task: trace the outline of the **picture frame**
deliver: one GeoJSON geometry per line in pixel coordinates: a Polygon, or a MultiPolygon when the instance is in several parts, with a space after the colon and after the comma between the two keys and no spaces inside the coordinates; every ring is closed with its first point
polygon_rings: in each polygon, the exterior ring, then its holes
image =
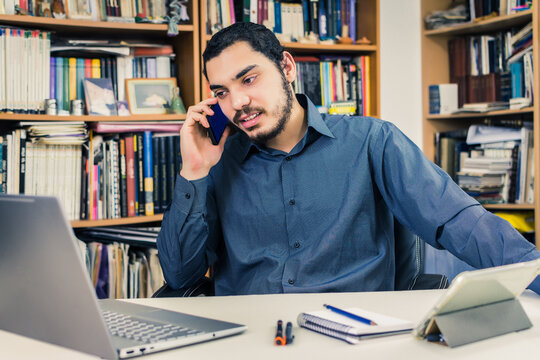
{"type": "Polygon", "coordinates": [[[117,112],[116,103],[111,80],[110,78],[84,78],[84,86],[86,105],[88,115],[109,116],[116,116],[117,112]]]}
{"type": "Polygon", "coordinates": [[[129,109],[131,114],[167,114],[172,99],[174,95],[174,90],[177,85],[176,78],[154,78],[150,79],[136,78],[134,79],[126,79],[126,92],[129,109]]]}

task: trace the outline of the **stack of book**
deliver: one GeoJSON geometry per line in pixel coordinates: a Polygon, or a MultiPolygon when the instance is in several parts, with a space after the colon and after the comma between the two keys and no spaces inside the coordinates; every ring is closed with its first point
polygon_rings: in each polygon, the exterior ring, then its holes
{"type": "Polygon", "coordinates": [[[481,203],[500,203],[504,201],[503,196],[504,188],[509,182],[508,178],[512,163],[511,159],[484,157],[479,157],[475,158],[467,158],[464,160],[463,167],[457,174],[457,179],[458,183],[462,189],[481,203]]]}
{"type": "Polygon", "coordinates": [[[459,165],[456,169],[456,182],[468,193],[479,201],[486,203],[534,203],[534,159],[532,139],[532,124],[525,122],[518,123],[498,121],[508,126],[471,125],[467,131],[466,147],[462,147],[454,156],[459,159],[459,165]]]}

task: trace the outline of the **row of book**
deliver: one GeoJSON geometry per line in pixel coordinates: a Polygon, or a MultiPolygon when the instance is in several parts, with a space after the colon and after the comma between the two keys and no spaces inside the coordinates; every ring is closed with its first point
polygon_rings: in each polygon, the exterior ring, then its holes
{"type": "MultiPolygon", "coordinates": [[[[111,78],[116,101],[126,101],[125,80],[131,78],[168,78],[176,76],[176,69],[174,65],[174,53],[171,45],[133,46],[119,46],[109,43],[74,41],[51,45],[50,33],[38,30],[28,30],[0,27],[0,111],[11,111],[19,113],[43,113],[45,109],[45,99],[56,99],[58,111],[69,111],[70,100],[77,99],[84,100],[83,78],[111,78]]],[[[142,45],[140,42],[132,45],[142,45]]]]}
{"type": "Polygon", "coordinates": [[[55,6],[53,6],[53,1],[49,0],[38,1],[36,0],[0,0],[0,14],[14,15],[19,11],[25,14],[36,16],[74,19],[78,20],[109,21],[135,22],[135,16],[165,21],[167,14],[167,0],[92,0],[88,1],[74,0],[54,0],[55,6]]]}
{"type": "Polygon", "coordinates": [[[458,99],[459,107],[466,103],[503,101],[508,102],[511,98],[526,97],[532,98],[533,94],[532,80],[534,71],[532,57],[532,22],[519,29],[489,35],[458,37],[450,39],[448,43],[449,55],[450,82],[458,84],[458,99]]]}
{"type": "Polygon", "coordinates": [[[94,129],[88,130],[88,141],[86,134],[82,137],[75,134],[83,124],[29,125],[23,122],[20,127],[0,136],[0,159],[2,163],[0,170],[0,193],[17,194],[58,196],[70,220],[101,219],[149,215],[164,212],[172,199],[176,175],[180,171],[181,163],[179,139],[179,124],[163,124],[97,123],[94,129]],[[36,130],[52,134],[43,138],[35,134],[36,130]],[[45,130],[49,126],[55,129],[45,130]]]}
{"type": "Polygon", "coordinates": [[[474,21],[476,19],[497,14],[500,16],[511,14],[516,12],[530,9],[532,5],[532,1],[528,0],[469,0],[470,21],[474,21]]]}
{"type": "Polygon", "coordinates": [[[521,204],[534,202],[534,157],[532,135],[532,123],[517,120],[518,127],[477,125],[472,125],[467,129],[438,133],[436,137],[436,163],[451,176],[462,189],[481,203],[514,203],[521,204]]]}
{"type": "Polygon", "coordinates": [[[356,40],[356,14],[357,0],[301,0],[297,1],[267,0],[207,0],[207,33],[212,34],[236,22],[251,22],[264,25],[273,31],[280,40],[286,42],[303,42],[334,41],[339,38],[344,37],[356,40]]]}
{"type": "Polygon", "coordinates": [[[73,126],[67,131],[59,132],[62,126],[51,125],[49,131],[43,132],[29,124],[24,127],[18,128],[0,136],[0,193],[54,196],[58,197],[64,208],[69,219],[78,219],[80,206],[82,146],[86,138],[86,130],[82,124],[73,126]]]}
{"type": "MultiPolygon", "coordinates": [[[[88,236],[86,232],[76,234],[86,241],[78,240],[80,254],[92,284],[95,289],[97,297],[101,299],[108,298],[116,299],[135,298],[145,298],[149,297],[164,284],[164,280],[156,248],[147,246],[133,246],[124,242],[111,242],[100,238],[99,229],[95,230],[96,234],[88,236]]],[[[122,232],[126,231],[121,228],[111,228],[122,232]]],[[[143,232],[141,229],[132,231],[143,232]]]]}
{"type": "Polygon", "coordinates": [[[50,92],[49,99],[57,99],[57,110],[70,111],[70,101],[74,99],[85,100],[85,93],[83,83],[85,78],[107,78],[111,80],[112,88],[116,101],[124,101],[126,97],[126,91],[125,80],[132,78],[170,78],[173,65],[170,56],[146,57],[120,56],[98,58],[50,57],[50,92]]]}
{"type": "Polygon", "coordinates": [[[175,180],[181,166],[179,133],[159,133],[148,131],[143,132],[93,136],[91,131],[90,150],[91,158],[86,159],[89,165],[83,177],[88,183],[84,188],[81,213],[81,219],[101,219],[151,215],[164,212],[172,199],[175,180]]]}
{"type": "Polygon", "coordinates": [[[294,84],[296,92],[305,93],[323,113],[342,113],[340,105],[348,105],[343,108],[345,113],[369,116],[371,112],[370,101],[370,56],[349,57],[323,56],[319,57],[309,56],[299,56],[295,58],[297,65],[297,78],[294,84]]]}

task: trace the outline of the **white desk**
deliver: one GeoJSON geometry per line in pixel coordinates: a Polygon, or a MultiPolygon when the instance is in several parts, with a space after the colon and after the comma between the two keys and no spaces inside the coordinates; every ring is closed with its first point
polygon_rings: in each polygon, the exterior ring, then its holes
{"type": "MultiPolygon", "coordinates": [[[[531,329],[517,333],[513,333],[452,349],[447,347],[418,340],[409,334],[366,340],[356,346],[296,326],[296,317],[301,312],[321,309],[324,302],[340,307],[357,307],[410,320],[416,324],[443,293],[439,290],[429,291],[359,293],[263,295],[228,297],[142,299],[133,301],[143,304],[245,324],[249,327],[244,334],[146,356],[140,359],[270,359],[274,360],[293,359],[472,359],[540,359],[540,296],[528,291],[520,299],[527,313],[534,325],[531,329]],[[295,339],[293,344],[288,346],[274,346],[273,342],[277,319],[293,322],[295,339]]],[[[33,340],[0,330],[0,359],[93,359],[94,357],[68,349],[33,340]]]]}

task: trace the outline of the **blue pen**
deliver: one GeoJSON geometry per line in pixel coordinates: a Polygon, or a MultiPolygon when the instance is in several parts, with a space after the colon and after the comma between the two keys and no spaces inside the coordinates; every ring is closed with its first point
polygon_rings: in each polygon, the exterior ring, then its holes
{"type": "Polygon", "coordinates": [[[373,321],[363,317],[346,311],[332,306],[330,305],[324,304],[323,306],[332,311],[339,314],[352,319],[359,321],[368,325],[378,325],[373,321]]]}

